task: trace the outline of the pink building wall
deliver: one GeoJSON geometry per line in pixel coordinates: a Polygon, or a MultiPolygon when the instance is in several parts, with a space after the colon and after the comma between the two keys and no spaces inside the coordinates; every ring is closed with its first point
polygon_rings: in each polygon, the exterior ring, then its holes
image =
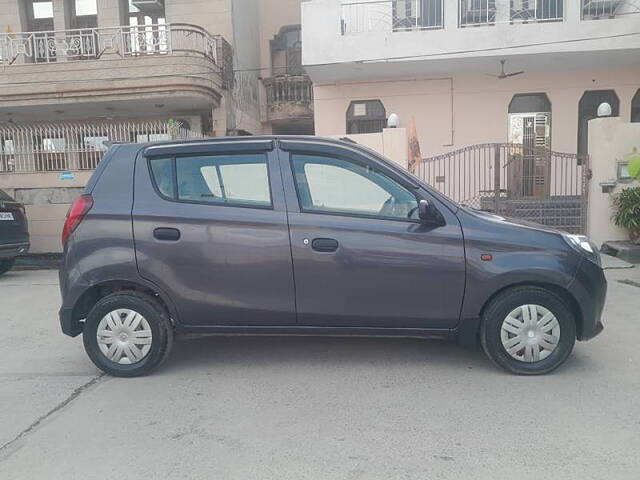
{"type": "Polygon", "coordinates": [[[552,106],[551,145],[553,150],[575,153],[577,148],[578,102],[586,90],[615,90],[620,100],[620,118],[629,122],[632,98],[640,86],[640,67],[611,70],[603,69],[561,71],[558,65],[553,72],[527,72],[520,76],[499,80],[484,74],[456,75],[452,78],[417,78],[351,83],[319,84],[314,85],[316,135],[338,135],[346,133],[346,112],[350,102],[354,100],[381,99],[388,115],[394,112],[400,116],[401,126],[408,127],[414,115],[423,156],[427,157],[470,145],[489,142],[508,142],[508,106],[514,94],[546,92],[552,106]]]}

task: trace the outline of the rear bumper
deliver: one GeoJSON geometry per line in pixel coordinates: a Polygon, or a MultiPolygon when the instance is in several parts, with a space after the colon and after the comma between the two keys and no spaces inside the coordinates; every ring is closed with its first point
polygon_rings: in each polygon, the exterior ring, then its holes
{"type": "Polygon", "coordinates": [[[576,300],[581,312],[582,321],[578,328],[578,340],[583,341],[589,340],[601,333],[604,327],[601,318],[605,302],[607,289],[607,283],[603,269],[589,260],[583,259],[577,271],[575,278],[569,286],[569,290],[576,300]]]}
{"type": "Polygon", "coordinates": [[[20,243],[0,244],[0,259],[13,258],[22,255],[26,254],[29,250],[30,246],[30,242],[18,242],[20,243]]]}

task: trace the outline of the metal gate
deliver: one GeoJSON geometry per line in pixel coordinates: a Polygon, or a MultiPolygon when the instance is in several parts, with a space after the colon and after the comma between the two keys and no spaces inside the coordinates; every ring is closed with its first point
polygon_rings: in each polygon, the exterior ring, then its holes
{"type": "Polygon", "coordinates": [[[584,233],[586,229],[587,186],[591,175],[588,156],[556,152],[527,142],[523,144],[505,144],[495,143],[474,145],[434,157],[423,159],[416,171],[416,175],[455,201],[470,207],[495,213],[502,216],[522,219],[558,228],[571,233],[584,233]]]}

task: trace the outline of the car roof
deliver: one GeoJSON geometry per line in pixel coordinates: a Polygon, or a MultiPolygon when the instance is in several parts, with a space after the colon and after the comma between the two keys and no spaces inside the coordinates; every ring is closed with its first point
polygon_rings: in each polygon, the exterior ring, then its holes
{"type": "Polygon", "coordinates": [[[259,135],[257,136],[234,136],[212,137],[206,137],[183,140],[167,140],[144,143],[136,143],[135,145],[144,148],[154,146],[183,145],[205,143],[244,142],[254,142],[282,140],[293,141],[309,141],[352,146],[359,143],[347,137],[328,137],[308,135],[259,135]]]}

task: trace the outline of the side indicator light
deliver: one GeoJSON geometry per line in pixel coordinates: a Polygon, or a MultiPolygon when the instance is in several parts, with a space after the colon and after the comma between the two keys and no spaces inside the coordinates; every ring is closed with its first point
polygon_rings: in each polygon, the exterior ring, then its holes
{"type": "Polygon", "coordinates": [[[490,254],[481,254],[480,258],[481,258],[482,261],[491,261],[493,260],[493,256],[490,254]]]}

